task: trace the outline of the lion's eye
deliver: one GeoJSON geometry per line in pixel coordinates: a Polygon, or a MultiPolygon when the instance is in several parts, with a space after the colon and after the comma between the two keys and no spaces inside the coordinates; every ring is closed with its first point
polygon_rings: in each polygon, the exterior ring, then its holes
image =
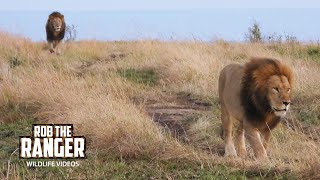
{"type": "Polygon", "coordinates": [[[288,91],[288,93],[292,90],[289,88],[288,91]]]}
{"type": "Polygon", "coordinates": [[[273,89],[275,92],[279,92],[279,88],[275,88],[277,87],[273,88],[273,89]]]}

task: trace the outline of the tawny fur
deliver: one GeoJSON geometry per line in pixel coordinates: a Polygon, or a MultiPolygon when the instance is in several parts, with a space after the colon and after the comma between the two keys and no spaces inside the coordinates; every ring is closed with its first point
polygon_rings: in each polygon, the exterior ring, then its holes
{"type": "Polygon", "coordinates": [[[225,67],[221,72],[219,78],[219,98],[221,105],[221,117],[223,132],[223,137],[225,141],[225,156],[246,156],[245,133],[257,159],[263,159],[267,158],[267,154],[266,150],[271,136],[271,130],[277,126],[277,125],[285,115],[290,106],[291,92],[291,88],[293,81],[293,75],[290,68],[274,59],[262,58],[252,58],[251,61],[244,65],[236,64],[231,64],[225,67]],[[235,138],[235,146],[232,137],[232,132],[233,124],[235,120],[239,121],[239,125],[236,131],[235,138]]]}
{"type": "Polygon", "coordinates": [[[50,52],[52,53],[56,52],[56,48],[57,46],[63,39],[65,35],[66,24],[64,19],[64,15],[58,12],[54,12],[49,15],[46,25],[46,34],[48,43],[50,48],[50,52]],[[61,27],[59,31],[56,31],[54,27],[58,23],[61,27]]]}

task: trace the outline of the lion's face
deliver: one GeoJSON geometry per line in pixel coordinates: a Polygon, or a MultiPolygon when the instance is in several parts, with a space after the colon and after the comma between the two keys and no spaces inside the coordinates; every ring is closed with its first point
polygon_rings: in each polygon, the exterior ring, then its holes
{"type": "Polygon", "coordinates": [[[53,17],[55,18],[50,18],[49,21],[51,28],[56,32],[60,32],[62,28],[63,21],[62,19],[58,17],[53,17]]]}
{"type": "Polygon", "coordinates": [[[277,116],[281,117],[285,116],[288,110],[289,110],[290,102],[291,94],[290,96],[291,88],[291,87],[287,77],[283,76],[274,75],[269,78],[269,79],[267,83],[268,89],[268,98],[270,105],[271,109],[274,113],[277,116]]]}

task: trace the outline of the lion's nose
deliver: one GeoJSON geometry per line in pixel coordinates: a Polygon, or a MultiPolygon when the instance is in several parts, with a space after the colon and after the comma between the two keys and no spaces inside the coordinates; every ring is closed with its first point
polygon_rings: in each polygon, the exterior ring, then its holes
{"type": "Polygon", "coordinates": [[[286,107],[287,106],[290,104],[290,101],[283,101],[283,103],[286,107]]]}

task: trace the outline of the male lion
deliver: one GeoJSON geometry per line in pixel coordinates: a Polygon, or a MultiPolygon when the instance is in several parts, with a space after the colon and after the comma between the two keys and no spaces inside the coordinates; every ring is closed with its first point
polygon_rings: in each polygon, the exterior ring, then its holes
{"type": "Polygon", "coordinates": [[[64,17],[65,16],[58,12],[54,12],[49,15],[46,25],[46,30],[47,40],[49,44],[50,48],[50,52],[53,53],[57,50],[56,49],[57,46],[64,37],[65,35],[65,30],[66,26],[64,18],[64,17]]]}
{"type": "Polygon", "coordinates": [[[278,60],[265,58],[252,58],[250,62],[246,63],[244,66],[239,64],[231,64],[227,66],[221,71],[219,79],[219,98],[221,105],[221,117],[223,132],[223,137],[225,141],[225,156],[237,156],[237,151],[239,156],[245,156],[246,152],[244,134],[246,132],[247,137],[257,159],[264,159],[268,157],[266,151],[270,137],[271,130],[275,127],[286,114],[289,108],[291,95],[290,93],[293,80],[293,75],[290,68],[281,63],[278,60]],[[235,140],[235,147],[232,138],[232,129],[234,120],[239,120],[239,125],[236,131],[235,140]],[[263,135],[263,144],[260,134],[263,135]]]}

